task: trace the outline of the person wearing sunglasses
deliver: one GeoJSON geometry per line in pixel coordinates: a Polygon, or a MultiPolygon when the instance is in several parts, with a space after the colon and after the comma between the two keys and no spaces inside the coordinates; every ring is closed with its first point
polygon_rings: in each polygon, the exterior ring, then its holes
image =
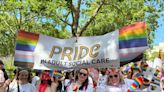
{"type": "Polygon", "coordinates": [[[89,74],[88,69],[84,68],[83,68],[79,70],[76,78],[75,81],[70,81],[70,83],[67,83],[70,85],[67,85],[66,90],[66,92],[93,92],[93,85],[90,85],[89,82],[88,76],[89,74]]]}
{"type": "Polygon", "coordinates": [[[125,80],[123,76],[124,75],[122,75],[120,70],[115,68],[111,68],[113,69],[109,69],[108,71],[108,73],[109,71],[107,80],[106,85],[106,89],[102,92],[126,92],[127,88],[134,82],[126,78],[125,80]]]}

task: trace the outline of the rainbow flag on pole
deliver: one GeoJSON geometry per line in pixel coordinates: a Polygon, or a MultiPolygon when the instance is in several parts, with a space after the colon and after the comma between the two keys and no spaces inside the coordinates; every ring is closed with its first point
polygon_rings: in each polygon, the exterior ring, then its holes
{"type": "Polygon", "coordinates": [[[18,66],[29,67],[33,67],[33,53],[38,42],[39,38],[39,34],[32,33],[20,30],[20,32],[19,30],[17,36],[16,41],[16,45],[15,50],[16,48],[15,52],[14,59],[14,65],[18,66]]]}
{"type": "Polygon", "coordinates": [[[147,39],[146,30],[146,26],[145,22],[137,22],[137,23],[129,25],[124,27],[119,30],[119,51],[121,63],[121,65],[131,62],[134,58],[135,59],[143,53],[147,48],[147,39]]]}

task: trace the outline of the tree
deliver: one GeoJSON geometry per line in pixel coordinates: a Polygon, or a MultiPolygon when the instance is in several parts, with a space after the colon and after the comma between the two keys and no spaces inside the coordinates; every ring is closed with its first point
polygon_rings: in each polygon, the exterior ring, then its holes
{"type": "Polygon", "coordinates": [[[154,32],[158,26],[157,19],[159,18],[161,10],[162,10],[163,4],[162,0],[136,0],[138,1],[130,0],[43,0],[39,1],[35,0],[16,0],[15,2],[12,0],[1,0],[0,3],[0,40],[0,46],[1,44],[0,51],[1,55],[5,56],[8,55],[13,54],[14,50],[14,46],[16,34],[16,31],[20,29],[24,29],[24,30],[37,33],[41,33],[47,35],[59,38],[67,38],[81,36],[87,36],[102,35],[120,28],[126,25],[133,23],[137,21],[146,21],[148,27],[149,43],[152,43],[154,35],[154,32]]]}

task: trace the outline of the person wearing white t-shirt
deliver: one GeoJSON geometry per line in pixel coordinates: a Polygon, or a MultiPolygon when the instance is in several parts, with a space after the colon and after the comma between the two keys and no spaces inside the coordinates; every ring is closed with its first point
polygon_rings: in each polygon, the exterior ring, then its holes
{"type": "Polygon", "coordinates": [[[65,87],[70,84],[68,83],[75,78],[73,77],[74,75],[74,71],[70,71],[72,72],[66,72],[64,82],[64,89],[65,91],[65,87]]]}
{"type": "Polygon", "coordinates": [[[32,79],[32,83],[34,86],[38,86],[37,85],[40,80],[40,75],[38,71],[35,71],[35,75],[32,79]]]}
{"type": "Polygon", "coordinates": [[[124,79],[124,78],[119,69],[118,69],[113,68],[108,70],[109,72],[107,80],[106,84],[107,82],[106,89],[103,91],[100,92],[126,92],[127,88],[129,88],[133,82],[133,80],[128,79],[124,79]]]}
{"type": "Polygon", "coordinates": [[[84,68],[80,69],[80,71],[78,73],[77,79],[74,80],[76,81],[74,81],[68,84],[71,84],[66,87],[66,92],[93,92],[93,86],[89,84],[88,74],[89,75],[88,69],[84,68]]]}
{"type": "Polygon", "coordinates": [[[8,88],[6,88],[6,92],[37,92],[35,87],[31,84],[28,82],[28,79],[30,75],[29,76],[30,73],[26,70],[20,70],[18,73],[18,79],[17,77],[18,80],[11,83],[10,84],[8,88]]]}
{"type": "Polygon", "coordinates": [[[107,69],[106,70],[105,68],[101,70],[101,74],[99,76],[99,80],[98,78],[97,85],[96,92],[102,92],[105,88],[106,83],[107,81],[107,77],[106,73],[107,69]]]}
{"type": "Polygon", "coordinates": [[[9,86],[9,92],[36,92],[36,89],[35,88],[32,84],[28,83],[23,84],[19,84],[19,87],[17,82],[12,82],[9,86]],[[20,91],[18,91],[19,88],[20,91]]]}

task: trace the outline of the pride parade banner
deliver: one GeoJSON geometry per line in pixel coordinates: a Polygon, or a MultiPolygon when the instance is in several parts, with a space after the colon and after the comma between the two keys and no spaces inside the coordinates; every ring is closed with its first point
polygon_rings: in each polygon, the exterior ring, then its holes
{"type": "Polygon", "coordinates": [[[16,41],[15,56],[14,63],[16,66],[27,67],[33,67],[36,69],[55,69],[53,68],[62,69],[70,69],[74,68],[91,67],[104,67],[102,68],[109,67],[119,67],[121,63],[121,65],[126,64],[132,61],[142,54],[147,48],[146,26],[145,22],[137,22],[137,23],[125,26],[117,31],[114,31],[110,33],[100,36],[84,37],[65,39],[60,39],[47,36],[23,31],[19,31],[17,35],[16,41]]]}
{"type": "Polygon", "coordinates": [[[120,65],[118,49],[118,31],[115,31],[102,36],[84,37],[65,39],[60,39],[47,36],[44,35],[31,33],[23,31],[19,31],[17,37],[16,47],[15,56],[15,65],[20,66],[28,67],[30,66],[34,68],[35,69],[44,69],[48,70],[57,69],[72,69],[76,68],[93,67],[119,67],[120,65]]]}

